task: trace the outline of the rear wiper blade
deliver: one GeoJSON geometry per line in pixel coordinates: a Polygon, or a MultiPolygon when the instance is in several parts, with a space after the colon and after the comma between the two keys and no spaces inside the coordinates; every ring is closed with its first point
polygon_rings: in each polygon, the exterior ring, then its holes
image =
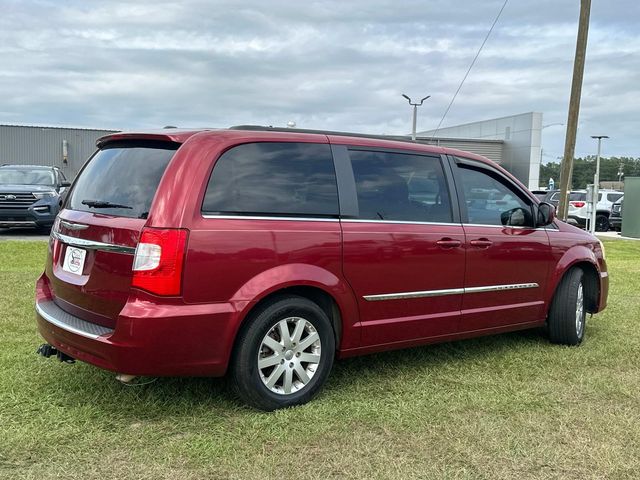
{"type": "Polygon", "coordinates": [[[125,205],[106,201],[94,200],[83,200],[81,203],[88,206],[92,208],[117,208],[132,209],[133,207],[125,205]]]}

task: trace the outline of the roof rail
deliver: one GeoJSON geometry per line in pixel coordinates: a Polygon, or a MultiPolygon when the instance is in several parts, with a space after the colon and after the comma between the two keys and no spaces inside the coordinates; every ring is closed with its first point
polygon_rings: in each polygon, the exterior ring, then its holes
{"type": "MultiPolygon", "coordinates": [[[[275,132],[298,133],[318,134],[355,137],[377,139],[385,140],[402,141],[410,143],[418,143],[427,144],[426,139],[418,139],[415,141],[411,140],[410,136],[394,135],[381,135],[357,133],[337,131],[325,130],[304,129],[285,127],[278,127],[255,125],[237,125],[229,127],[229,130],[265,131],[275,132]]],[[[433,144],[430,141],[428,144],[433,144]]]]}

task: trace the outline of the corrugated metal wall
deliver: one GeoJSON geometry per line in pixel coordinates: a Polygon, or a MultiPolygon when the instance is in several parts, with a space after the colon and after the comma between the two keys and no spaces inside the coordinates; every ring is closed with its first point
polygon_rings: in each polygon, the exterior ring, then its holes
{"type": "Polygon", "coordinates": [[[503,141],[489,140],[481,140],[450,138],[438,138],[426,143],[435,144],[445,147],[453,148],[474,153],[488,158],[498,163],[501,163],[503,159],[503,141]]]}
{"type": "Polygon", "coordinates": [[[27,164],[57,166],[61,168],[67,178],[72,180],[87,159],[96,149],[95,143],[98,138],[113,132],[112,130],[77,129],[69,128],[0,125],[0,164],[27,164]],[[67,164],[63,162],[63,140],[67,140],[68,150],[67,164]]]}
{"type": "MultiPolygon", "coordinates": [[[[437,138],[423,137],[417,137],[416,141],[420,143],[458,149],[464,151],[470,152],[484,156],[497,163],[503,162],[504,140],[489,139],[436,137],[437,138]]],[[[394,140],[408,140],[410,136],[404,136],[386,135],[382,137],[394,140]]]]}

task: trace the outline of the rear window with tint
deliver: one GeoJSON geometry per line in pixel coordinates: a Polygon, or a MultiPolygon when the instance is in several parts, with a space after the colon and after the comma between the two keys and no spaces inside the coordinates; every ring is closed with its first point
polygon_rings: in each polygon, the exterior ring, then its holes
{"type": "Polygon", "coordinates": [[[336,178],[329,144],[295,143],[264,143],[240,144],[224,153],[216,162],[206,192],[202,208],[204,213],[211,214],[289,216],[337,216],[339,211],[336,178]]]}
{"type": "Polygon", "coordinates": [[[569,195],[569,201],[585,201],[586,199],[586,193],[582,192],[571,192],[569,195]]]}
{"type": "Polygon", "coordinates": [[[165,169],[179,146],[177,143],[142,143],[120,144],[109,146],[99,151],[92,157],[75,182],[67,205],[69,209],[133,218],[146,218],[154,196],[165,169]]]}

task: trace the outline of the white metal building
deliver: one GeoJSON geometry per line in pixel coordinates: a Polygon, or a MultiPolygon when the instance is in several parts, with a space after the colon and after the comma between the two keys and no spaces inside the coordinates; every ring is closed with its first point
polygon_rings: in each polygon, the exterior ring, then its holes
{"type": "MultiPolygon", "coordinates": [[[[498,160],[487,153],[481,153],[470,148],[466,149],[483,155],[498,162],[531,189],[539,189],[539,177],[541,153],[541,143],[542,113],[535,112],[526,113],[443,128],[439,129],[432,141],[439,142],[444,146],[460,147],[454,144],[455,140],[469,142],[469,146],[474,146],[474,142],[500,141],[502,148],[500,159],[498,160]]],[[[417,137],[424,140],[433,138],[434,131],[418,132],[417,137]]]]}

